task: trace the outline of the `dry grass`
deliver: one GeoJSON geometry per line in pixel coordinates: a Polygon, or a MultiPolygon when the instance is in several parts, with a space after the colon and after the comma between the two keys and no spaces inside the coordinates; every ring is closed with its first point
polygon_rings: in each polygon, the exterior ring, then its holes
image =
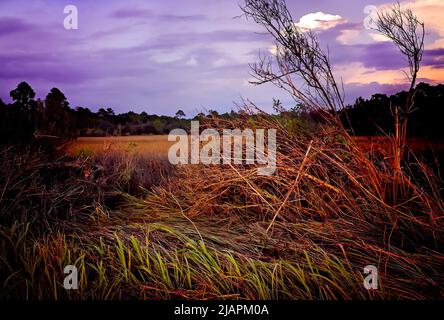
{"type": "MultiPolygon", "coordinates": [[[[305,135],[289,132],[278,123],[265,118],[257,119],[255,125],[260,128],[275,128],[279,131],[277,175],[269,177],[258,176],[255,167],[239,166],[235,168],[207,166],[182,168],[177,182],[181,188],[157,188],[154,195],[149,198],[150,208],[167,213],[177,211],[193,219],[202,218],[226,221],[229,226],[241,229],[236,246],[245,241],[245,248],[255,248],[255,258],[270,261],[289,261],[296,265],[306,257],[317,265],[322,265],[322,257],[339,262],[353,285],[352,293],[345,282],[331,281],[333,296],[344,298],[359,298],[367,295],[360,281],[363,267],[372,263],[378,267],[381,277],[380,290],[376,295],[381,298],[406,299],[443,298],[443,279],[439,271],[444,262],[443,247],[443,220],[444,206],[440,193],[440,184],[424,170],[424,178],[417,184],[406,174],[399,176],[393,173],[390,159],[381,158],[370,161],[351,138],[342,136],[343,132],[329,126],[314,135],[305,135]]],[[[226,123],[217,120],[211,127],[241,126],[247,122],[226,123]]],[[[320,279],[318,290],[325,289],[325,284],[320,279]]],[[[324,298],[319,292],[312,297],[324,298]]],[[[207,233],[196,226],[202,235],[207,233]]],[[[328,274],[327,280],[337,275],[328,274]]]]}
{"type": "Polygon", "coordinates": [[[130,151],[134,153],[164,157],[166,157],[169,147],[174,143],[167,140],[168,135],[153,135],[151,136],[132,136],[110,137],[83,137],[77,138],[75,142],[71,143],[67,148],[67,152],[72,155],[90,155],[108,152],[125,152],[130,151]]]}
{"type": "Polygon", "coordinates": [[[152,136],[110,137],[81,137],[70,143],[65,148],[66,153],[79,159],[89,160],[90,165],[83,168],[85,175],[90,175],[94,169],[102,170],[107,176],[119,176],[119,182],[117,184],[121,190],[127,193],[139,195],[153,186],[161,183],[165,180],[174,172],[174,168],[169,163],[167,157],[168,150],[173,142],[169,142],[166,135],[156,135],[152,136]]]}
{"type": "MultiPolygon", "coordinates": [[[[391,147],[393,143],[389,137],[379,136],[359,136],[353,138],[354,142],[365,152],[379,152],[388,155],[388,151],[391,147]]],[[[421,138],[412,138],[407,141],[408,146],[411,150],[416,153],[421,153],[427,150],[432,150],[435,152],[444,152],[444,143],[435,142],[427,139],[421,138]]]]}
{"type": "MultiPolygon", "coordinates": [[[[248,126],[278,129],[277,173],[273,176],[257,176],[255,166],[185,166],[173,168],[155,157],[125,149],[98,152],[92,156],[79,156],[64,174],[58,167],[58,179],[52,173],[46,183],[44,177],[48,168],[67,163],[65,158],[45,163],[39,155],[9,150],[3,151],[0,244],[1,297],[13,299],[166,299],[170,298],[209,299],[442,299],[444,295],[444,279],[441,272],[444,265],[443,220],[444,205],[440,193],[439,181],[432,177],[421,163],[424,177],[417,181],[407,175],[394,176],[388,159],[368,159],[351,140],[332,127],[323,127],[313,134],[289,131],[278,122],[265,117],[255,117],[248,126]],[[76,291],[63,290],[63,266],[74,263],[80,272],[80,289],[76,291]],[[363,267],[370,264],[377,265],[380,275],[378,291],[368,291],[363,288],[363,267]],[[163,172],[162,176],[148,181],[139,172],[163,172]]],[[[242,127],[246,122],[242,119],[235,123],[215,122],[205,124],[214,127],[242,127]]],[[[124,138],[123,146],[131,143],[132,138],[124,138]]],[[[96,145],[102,145],[99,139],[94,139],[96,145]]]]}

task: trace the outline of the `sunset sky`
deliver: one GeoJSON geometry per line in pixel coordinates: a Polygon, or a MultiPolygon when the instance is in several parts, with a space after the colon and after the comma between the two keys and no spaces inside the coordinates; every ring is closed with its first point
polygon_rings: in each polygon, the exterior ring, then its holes
{"type": "MultiPolygon", "coordinates": [[[[250,85],[249,64],[256,61],[258,52],[271,52],[273,44],[269,37],[258,33],[262,30],[252,22],[240,17],[239,0],[165,0],[161,1],[67,0],[0,0],[0,99],[10,102],[9,91],[22,81],[27,81],[35,90],[38,97],[43,98],[52,87],[57,87],[65,93],[72,107],[83,106],[96,110],[100,107],[111,107],[118,112],[133,111],[172,115],[180,108],[189,116],[206,109],[214,109],[222,112],[231,110],[242,97],[248,98],[267,110],[271,110],[272,98],[278,98],[290,107],[294,104],[286,94],[270,85],[257,87],[250,85]],[[79,30],[64,30],[64,7],[69,4],[77,5],[79,12],[79,30]]],[[[359,96],[369,97],[373,93],[393,93],[405,87],[405,76],[401,70],[407,64],[394,45],[364,28],[364,7],[368,5],[383,6],[388,1],[372,0],[319,0],[305,1],[287,0],[293,16],[300,27],[316,29],[323,45],[328,47],[338,80],[343,79],[347,102],[352,102],[359,96]]],[[[409,5],[426,24],[426,46],[420,80],[435,83],[444,82],[444,0],[419,0],[401,2],[409,5]]]]}

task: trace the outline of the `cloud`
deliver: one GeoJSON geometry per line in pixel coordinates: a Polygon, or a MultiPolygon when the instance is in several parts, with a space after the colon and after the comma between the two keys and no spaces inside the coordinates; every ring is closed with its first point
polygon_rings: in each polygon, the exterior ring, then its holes
{"type": "Polygon", "coordinates": [[[165,14],[156,14],[151,11],[147,9],[135,8],[130,9],[126,8],[124,9],[119,9],[112,12],[110,16],[117,19],[156,19],[166,21],[196,21],[205,20],[206,17],[203,15],[187,15],[165,14]]]}
{"type": "Polygon", "coordinates": [[[400,4],[410,7],[418,17],[421,20],[425,22],[426,31],[436,33],[439,38],[432,43],[426,45],[426,49],[435,49],[444,47],[444,27],[443,20],[444,4],[444,0],[420,0],[422,1],[408,2],[403,2],[400,4]]]}
{"type": "Polygon", "coordinates": [[[0,17],[0,36],[10,35],[11,34],[26,31],[32,30],[32,25],[25,22],[22,19],[13,17],[0,17]]]}
{"type": "MultiPolygon", "coordinates": [[[[444,47],[444,23],[443,25],[442,20],[444,9],[444,0],[413,0],[411,1],[401,1],[400,4],[402,8],[410,8],[418,18],[421,21],[425,22],[426,38],[432,38],[430,37],[433,33],[437,38],[432,42],[426,40],[425,49],[435,49],[444,47]]],[[[393,6],[393,3],[385,3],[377,8],[381,11],[389,9],[393,6]]],[[[382,40],[384,37],[378,36],[374,40],[382,40]]]]}
{"type": "Polygon", "coordinates": [[[120,19],[137,18],[149,18],[153,17],[153,14],[151,10],[143,9],[131,9],[125,8],[127,9],[119,9],[113,12],[110,16],[114,18],[120,19]]]}
{"type": "Polygon", "coordinates": [[[404,74],[400,70],[396,69],[383,70],[379,70],[375,68],[367,67],[361,62],[351,62],[353,63],[343,64],[337,67],[335,71],[337,72],[336,74],[340,76],[343,80],[344,84],[369,84],[376,81],[383,84],[396,84],[398,85],[405,84],[408,82],[404,74]]]}
{"type": "Polygon", "coordinates": [[[363,84],[359,83],[348,83],[347,88],[345,95],[345,100],[347,104],[354,103],[357,97],[369,98],[375,94],[384,94],[391,95],[406,89],[405,85],[401,84],[390,84],[380,83],[376,81],[371,82],[363,84]]]}
{"type": "MultiPolygon", "coordinates": [[[[343,81],[345,85],[368,85],[377,82],[386,85],[393,85],[399,87],[408,88],[409,80],[406,75],[408,72],[408,68],[379,70],[375,68],[370,68],[359,62],[356,62],[348,64],[344,64],[336,68],[337,73],[343,81]]],[[[418,81],[425,81],[433,83],[440,83],[444,82],[444,67],[434,66],[423,66],[420,70],[418,77],[418,81]]]]}
{"type": "Polygon", "coordinates": [[[167,21],[175,20],[178,21],[199,21],[204,20],[207,18],[203,15],[180,15],[166,14],[162,14],[164,15],[159,15],[158,18],[167,21]]]}
{"type": "MultiPolygon", "coordinates": [[[[444,11],[444,0],[417,0],[415,1],[401,1],[400,3],[402,8],[410,8],[419,19],[421,21],[425,21],[426,32],[430,39],[430,34],[435,34],[436,38],[432,41],[426,41],[426,49],[436,49],[444,47],[444,25],[442,22],[442,14],[444,11]]],[[[337,39],[341,44],[359,44],[370,43],[376,41],[390,41],[390,40],[374,31],[364,29],[361,24],[360,28],[343,29],[337,39]]],[[[378,11],[383,11],[389,9],[393,6],[393,2],[378,6],[378,11]]]]}
{"type": "Polygon", "coordinates": [[[427,50],[424,52],[423,57],[422,65],[440,67],[444,67],[444,46],[443,48],[427,50]]]}
{"type": "MultiPolygon", "coordinates": [[[[332,49],[332,59],[337,66],[347,87],[353,84],[369,85],[375,82],[386,85],[400,86],[406,84],[408,80],[402,71],[407,72],[407,62],[395,44],[372,30],[366,30],[361,22],[344,24],[335,28],[336,36],[336,41],[332,49]]],[[[444,0],[424,0],[412,2],[401,2],[402,7],[410,7],[420,20],[424,21],[426,25],[426,45],[419,77],[429,82],[436,83],[444,81],[444,28],[437,16],[437,12],[444,12],[444,0]]],[[[388,9],[392,4],[379,6],[379,10],[388,9]]],[[[335,36],[330,32],[329,37],[335,36]]]]}
{"type": "Polygon", "coordinates": [[[193,56],[191,56],[185,63],[185,65],[190,66],[197,66],[198,64],[198,60],[193,56]]]}
{"type": "Polygon", "coordinates": [[[336,40],[340,43],[344,45],[369,44],[376,42],[389,42],[390,40],[384,36],[379,34],[374,31],[368,30],[362,27],[358,26],[355,28],[349,29],[345,29],[341,30],[339,35],[337,36],[336,40]]]}
{"type": "Polygon", "coordinates": [[[339,15],[334,15],[326,13],[318,11],[320,12],[310,13],[305,15],[300,18],[299,22],[295,23],[295,25],[303,30],[326,30],[334,27],[346,21],[339,15]]]}
{"type": "Polygon", "coordinates": [[[401,54],[394,44],[390,42],[374,42],[369,44],[365,44],[349,45],[341,50],[342,54],[341,63],[347,64],[353,62],[360,62],[364,67],[379,70],[388,70],[401,69],[406,67],[406,61],[402,58],[401,54]]]}

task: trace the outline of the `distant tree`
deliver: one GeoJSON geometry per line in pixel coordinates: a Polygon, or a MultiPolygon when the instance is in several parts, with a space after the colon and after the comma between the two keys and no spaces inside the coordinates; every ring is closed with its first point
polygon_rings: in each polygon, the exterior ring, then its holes
{"type": "Polygon", "coordinates": [[[37,112],[41,114],[42,112],[43,114],[44,108],[44,103],[39,97],[39,100],[38,98],[36,102],[37,108],[37,112]]]}
{"type": "Polygon", "coordinates": [[[67,99],[63,93],[57,88],[52,88],[46,97],[46,103],[53,103],[55,107],[56,106],[61,108],[65,108],[69,106],[67,99]]]}
{"type": "Polygon", "coordinates": [[[59,136],[62,135],[69,134],[72,128],[72,124],[71,119],[69,116],[69,104],[64,94],[57,88],[52,88],[46,97],[45,102],[45,108],[43,117],[44,119],[44,129],[47,133],[59,136]]]}
{"type": "Polygon", "coordinates": [[[149,120],[149,116],[144,110],[140,115],[140,116],[142,123],[147,123],[149,120]]]}
{"type": "Polygon", "coordinates": [[[73,117],[75,118],[75,127],[77,131],[78,129],[78,134],[80,135],[84,134],[85,130],[89,128],[92,128],[96,126],[96,114],[91,111],[90,109],[82,107],[76,107],[73,117]]]}
{"type": "Polygon", "coordinates": [[[97,113],[98,117],[104,119],[106,119],[108,117],[108,113],[104,108],[100,108],[97,113]]]}
{"type": "Polygon", "coordinates": [[[282,102],[278,99],[273,98],[273,110],[277,111],[275,112],[280,112],[284,111],[284,108],[282,102]]]}
{"type": "Polygon", "coordinates": [[[176,118],[180,119],[185,117],[187,115],[184,113],[185,112],[179,109],[176,113],[175,116],[176,118]]]}
{"type": "Polygon", "coordinates": [[[26,82],[21,82],[17,87],[17,88],[11,91],[10,94],[11,98],[19,105],[24,109],[26,110],[30,110],[31,109],[32,101],[35,97],[35,93],[31,86],[26,82]]]}
{"type": "Polygon", "coordinates": [[[88,108],[80,107],[80,106],[75,108],[76,112],[80,114],[91,115],[93,114],[91,110],[88,108]]]}
{"type": "Polygon", "coordinates": [[[153,121],[153,123],[152,124],[157,134],[162,134],[167,133],[165,128],[167,124],[163,119],[157,118],[153,121]]]}
{"type": "Polygon", "coordinates": [[[111,108],[107,108],[106,111],[107,115],[110,116],[114,116],[115,114],[114,110],[111,108]]]}
{"type": "Polygon", "coordinates": [[[128,122],[135,124],[141,124],[143,122],[139,114],[138,114],[133,111],[130,111],[126,113],[126,117],[128,122]]]}
{"type": "Polygon", "coordinates": [[[219,115],[219,113],[217,111],[213,110],[210,109],[208,112],[208,117],[218,117],[219,115]]]}
{"type": "Polygon", "coordinates": [[[120,117],[116,116],[114,110],[111,108],[100,108],[97,113],[98,119],[99,119],[97,127],[106,135],[114,134],[116,132],[117,126],[117,121],[120,117]]]}
{"type": "Polygon", "coordinates": [[[12,132],[12,135],[23,141],[28,140],[31,138],[37,127],[37,104],[35,100],[35,93],[31,86],[26,82],[21,82],[16,88],[9,93],[14,102],[12,106],[15,107],[8,110],[6,116],[8,124],[5,124],[10,127],[12,132]]]}

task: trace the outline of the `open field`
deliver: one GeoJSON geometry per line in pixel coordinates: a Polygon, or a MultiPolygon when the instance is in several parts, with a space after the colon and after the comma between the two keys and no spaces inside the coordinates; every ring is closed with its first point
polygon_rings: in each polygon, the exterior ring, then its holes
{"type": "Polygon", "coordinates": [[[123,151],[134,152],[139,154],[156,155],[167,155],[168,149],[174,142],[169,142],[166,135],[148,135],[146,136],[133,136],[111,137],[83,137],[77,138],[75,142],[69,145],[67,150],[69,154],[75,155],[84,154],[94,154],[104,152],[123,151]]]}
{"type": "MultiPolygon", "coordinates": [[[[130,151],[140,154],[166,156],[169,148],[174,142],[169,142],[166,135],[147,135],[145,136],[132,136],[110,137],[83,137],[77,138],[75,142],[69,145],[68,152],[73,155],[86,154],[91,154],[116,151],[130,151]]],[[[360,136],[352,138],[364,152],[376,151],[385,154],[391,149],[391,142],[389,138],[385,137],[373,137],[360,136]]],[[[425,139],[415,138],[408,141],[409,148],[416,153],[420,153],[428,150],[432,150],[436,152],[444,152],[444,143],[435,142],[425,139]]]]}

